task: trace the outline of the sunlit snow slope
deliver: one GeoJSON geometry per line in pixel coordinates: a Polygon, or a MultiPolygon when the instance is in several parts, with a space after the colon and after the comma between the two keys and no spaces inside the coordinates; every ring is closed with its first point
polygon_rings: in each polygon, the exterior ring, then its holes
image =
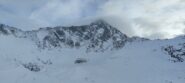
{"type": "MultiPolygon", "coordinates": [[[[185,83],[185,61],[184,63],[185,55],[185,36],[178,37],[173,39],[165,40],[150,40],[136,37],[130,38],[120,32],[114,33],[115,31],[110,30],[110,28],[104,28],[99,27],[97,31],[96,29],[92,34],[94,34],[92,39],[83,40],[79,40],[80,38],[74,36],[78,35],[72,34],[68,34],[67,39],[73,40],[73,42],[77,40],[83,42],[80,42],[81,45],[77,47],[72,46],[76,44],[69,44],[62,41],[58,42],[59,38],[49,30],[50,35],[47,30],[42,30],[30,32],[25,32],[20,30],[12,29],[15,30],[11,32],[12,28],[4,28],[6,33],[0,29],[0,79],[0,83],[185,83]],[[53,39],[57,39],[54,43],[51,41],[43,46],[43,38],[49,35],[53,39]],[[101,38],[101,33],[106,29],[108,29],[109,34],[102,35],[108,38],[101,38]],[[91,49],[94,51],[87,51],[87,49],[91,49]],[[90,47],[93,43],[94,47],[90,47]],[[55,46],[56,42],[58,46],[55,46]]],[[[84,32],[81,36],[87,36],[84,34],[89,34],[84,32]]],[[[63,31],[67,34],[67,32],[63,31]]]]}

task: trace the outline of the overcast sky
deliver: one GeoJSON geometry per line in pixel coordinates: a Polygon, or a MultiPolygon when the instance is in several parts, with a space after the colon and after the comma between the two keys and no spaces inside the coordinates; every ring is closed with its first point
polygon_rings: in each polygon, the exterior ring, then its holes
{"type": "Polygon", "coordinates": [[[153,39],[158,38],[169,38],[177,36],[185,33],[185,0],[0,0],[0,23],[2,23],[19,28],[24,30],[28,30],[37,29],[41,27],[52,26],[56,26],[60,25],[62,26],[79,25],[88,23],[96,19],[100,18],[105,20],[112,25],[116,27],[124,33],[130,36],[138,36],[145,37],[153,39]]]}

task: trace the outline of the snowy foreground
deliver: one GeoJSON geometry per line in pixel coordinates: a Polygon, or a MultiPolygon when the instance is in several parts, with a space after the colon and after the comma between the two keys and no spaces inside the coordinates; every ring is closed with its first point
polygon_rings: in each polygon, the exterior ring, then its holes
{"type": "Polygon", "coordinates": [[[122,48],[118,50],[107,51],[103,52],[90,52],[86,53],[83,48],[65,48],[61,49],[41,50],[36,47],[33,42],[29,40],[18,38],[11,36],[1,36],[0,41],[0,83],[185,83],[185,62],[174,62],[172,57],[166,53],[163,49],[164,46],[171,45],[177,46],[180,43],[184,43],[185,39],[181,37],[169,40],[158,40],[138,42],[129,42],[122,48]],[[30,69],[26,65],[30,63],[35,65],[35,71],[30,69]],[[74,62],[79,59],[85,60],[81,63],[76,63],[74,62]]]}

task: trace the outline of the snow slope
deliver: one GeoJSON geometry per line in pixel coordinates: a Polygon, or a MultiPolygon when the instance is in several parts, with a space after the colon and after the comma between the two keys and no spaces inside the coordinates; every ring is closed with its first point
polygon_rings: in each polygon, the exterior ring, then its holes
{"type": "MultiPolygon", "coordinates": [[[[86,47],[76,48],[67,48],[69,47],[46,49],[40,49],[34,41],[34,37],[31,41],[30,38],[28,38],[21,35],[21,37],[16,37],[13,35],[0,35],[0,83],[185,83],[185,61],[178,61],[178,59],[168,54],[168,51],[164,50],[169,46],[172,46],[177,49],[183,49],[180,51],[174,51],[173,50],[174,54],[178,54],[178,57],[185,59],[185,55],[183,54],[185,47],[183,46],[185,43],[185,37],[183,36],[172,39],[166,40],[149,40],[137,38],[130,38],[121,49],[101,51],[102,52],[86,52],[86,47]],[[82,62],[77,63],[76,60],[81,60],[82,62]],[[178,53],[182,54],[180,55],[178,53]]],[[[42,39],[42,35],[38,37],[42,39]]],[[[102,30],[98,31],[102,33],[102,30]]]]}

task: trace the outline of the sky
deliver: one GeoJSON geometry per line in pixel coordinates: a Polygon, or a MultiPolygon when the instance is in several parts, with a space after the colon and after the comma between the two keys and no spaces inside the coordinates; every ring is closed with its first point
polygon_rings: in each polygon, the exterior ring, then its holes
{"type": "Polygon", "coordinates": [[[167,38],[171,38],[175,37],[179,35],[185,34],[185,0],[0,0],[0,23],[6,24],[12,26],[19,28],[23,30],[31,30],[49,26],[61,26],[82,25],[87,24],[97,19],[103,19],[113,26],[129,36],[136,36],[149,38],[154,39],[161,38],[159,39],[167,38]]]}

